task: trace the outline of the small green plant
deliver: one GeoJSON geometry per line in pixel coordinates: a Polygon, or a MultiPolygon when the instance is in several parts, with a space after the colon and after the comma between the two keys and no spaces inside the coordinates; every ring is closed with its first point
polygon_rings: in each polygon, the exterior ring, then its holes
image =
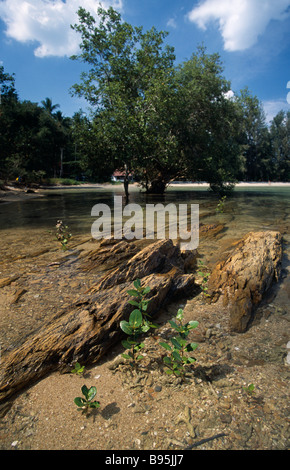
{"type": "Polygon", "coordinates": [[[133,284],[135,288],[127,291],[127,292],[132,298],[128,303],[136,307],[130,314],[128,322],[124,320],[120,322],[120,326],[123,332],[127,334],[128,338],[122,341],[122,344],[125,349],[129,350],[128,353],[123,353],[121,356],[130,361],[130,366],[135,367],[139,361],[144,357],[140,354],[140,350],[144,348],[144,343],[139,341],[138,338],[141,334],[148,332],[150,328],[156,328],[159,326],[152,323],[148,314],[147,311],[148,304],[151,300],[145,300],[145,296],[150,292],[150,287],[142,287],[140,279],[136,279],[133,284]]]}
{"type": "Polygon", "coordinates": [[[82,376],[84,372],[85,366],[80,366],[82,365],[78,362],[76,362],[73,369],[72,368],[71,373],[76,374],[74,375],[82,376]]]}
{"type": "Polygon", "coordinates": [[[55,236],[58,242],[59,241],[61,243],[63,251],[67,249],[67,245],[72,235],[69,230],[68,226],[64,224],[61,220],[57,220],[56,227],[56,231],[55,236]]]}
{"type": "Polygon", "coordinates": [[[223,213],[224,211],[225,202],[227,197],[225,194],[219,201],[216,208],[216,212],[223,213]]]}
{"type": "Polygon", "coordinates": [[[83,385],[81,389],[82,393],[83,393],[84,397],[76,397],[73,402],[77,405],[78,409],[84,413],[87,413],[89,409],[95,409],[99,407],[100,403],[97,401],[93,401],[96,395],[97,391],[96,387],[92,386],[88,389],[86,385],[83,385]]]}
{"type": "Polygon", "coordinates": [[[196,362],[195,358],[186,354],[193,351],[198,347],[198,344],[194,342],[190,343],[187,342],[187,337],[192,329],[196,328],[198,325],[198,321],[190,321],[187,323],[183,324],[184,314],[183,309],[179,309],[177,313],[175,321],[168,321],[178,335],[170,338],[171,344],[163,342],[159,344],[170,354],[162,359],[167,368],[166,372],[169,376],[173,374],[177,377],[179,377],[183,380],[185,379],[186,367],[196,362]]]}
{"type": "Polygon", "coordinates": [[[202,290],[203,294],[203,298],[209,297],[209,294],[207,293],[208,289],[208,281],[210,276],[210,272],[208,270],[207,266],[200,260],[198,260],[198,265],[199,269],[198,274],[202,277],[202,281],[200,286],[202,290]]]}
{"type": "Polygon", "coordinates": [[[138,352],[144,347],[144,343],[137,341],[138,336],[143,333],[142,327],[143,323],[143,317],[141,312],[137,308],[131,312],[128,322],[124,320],[120,322],[120,327],[129,337],[121,342],[124,348],[129,350],[128,354],[123,352],[122,356],[126,359],[130,360],[130,365],[135,368],[137,362],[144,358],[138,352]]]}
{"type": "Polygon", "coordinates": [[[243,390],[250,396],[254,395],[255,391],[255,385],[253,383],[249,384],[247,387],[243,387],[243,390]]]}
{"type": "Polygon", "coordinates": [[[151,322],[150,316],[147,312],[147,308],[150,301],[145,299],[146,295],[150,292],[150,286],[142,287],[140,279],[136,279],[133,284],[136,289],[131,289],[126,292],[134,298],[128,302],[128,303],[138,308],[142,315],[143,319],[142,329],[143,333],[147,332],[151,328],[158,328],[158,325],[151,322]]]}

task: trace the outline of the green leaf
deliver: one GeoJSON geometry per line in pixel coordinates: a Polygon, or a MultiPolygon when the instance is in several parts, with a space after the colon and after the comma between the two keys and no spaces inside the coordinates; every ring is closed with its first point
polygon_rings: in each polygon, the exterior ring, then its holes
{"type": "Polygon", "coordinates": [[[127,293],[132,296],[139,297],[140,293],[135,290],[131,289],[132,290],[128,290],[127,293]]]}
{"type": "Polygon", "coordinates": [[[83,385],[81,389],[81,390],[83,394],[86,398],[87,399],[88,397],[88,393],[89,391],[86,385],[83,385]]]}
{"type": "Polygon", "coordinates": [[[134,306],[135,306],[139,307],[139,303],[138,302],[134,300],[130,300],[129,302],[128,300],[128,303],[134,306]]]}
{"type": "Polygon", "coordinates": [[[100,407],[100,403],[97,401],[93,401],[95,402],[90,403],[90,408],[96,408],[100,407]]]}
{"type": "Polygon", "coordinates": [[[174,347],[178,349],[179,350],[181,350],[182,346],[180,343],[181,342],[176,339],[176,338],[172,338],[170,339],[174,347]]]}
{"type": "Polygon", "coordinates": [[[126,359],[131,359],[131,358],[128,354],[122,353],[121,356],[126,359]]]}
{"type": "Polygon", "coordinates": [[[166,356],[166,357],[163,358],[163,362],[167,365],[171,365],[172,362],[170,358],[166,356]]]}
{"type": "Polygon", "coordinates": [[[141,307],[143,311],[147,311],[147,309],[149,301],[148,300],[144,301],[146,300],[142,300],[141,303],[141,307]]]}
{"type": "Polygon", "coordinates": [[[178,309],[178,311],[176,317],[178,320],[182,320],[184,315],[184,313],[182,309],[178,309]]]}
{"type": "Polygon", "coordinates": [[[166,343],[160,342],[159,344],[164,348],[169,351],[172,351],[172,349],[170,345],[166,343]]]}
{"type": "Polygon", "coordinates": [[[197,361],[196,360],[194,357],[189,357],[188,360],[189,363],[193,363],[197,361]]]}
{"type": "Polygon", "coordinates": [[[179,331],[179,326],[173,321],[169,321],[169,324],[177,331],[179,331]]]}
{"type": "Polygon", "coordinates": [[[85,366],[81,366],[80,363],[76,362],[75,365],[75,366],[72,370],[71,372],[76,374],[81,375],[82,371],[83,372],[85,368],[85,366]]]}
{"type": "Polygon", "coordinates": [[[137,279],[133,282],[134,286],[134,287],[138,288],[137,289],[141,287],[141,283],[140,279],[137,279]]]}
{"type": "Polygon", "coordinates": [[[137,343],[134,348],[134,352],[135,350],[136,352],[143,348],[144,348],[145,344],[143,343],[137,343]]]}
{"type": "Polygon", "coordinates": [[[172,353],[173,358],[178,362],[180,362],[181,364],[182,360],[180,355],[175,349],[172,353]]]}
{"type": "Polygon", "coordinates": [[[126,334],[131,335],[133,334],[133,331],[131,327],[128,322],[127,322],[124,320],[120,322],[120,327],[126,334]]]}
{"type": "Polygon", "coordinates": [[[85,402],[83,398],[79,397],[76,397],[74,400],[74,402],[77,406],[81,408],[85,406],[85,402]]]}
{"type": "Polygon", "coordinates": [[[160,327],[158,326],[160,325],[156,324],[150,322],[150,328],[158,329],[160,327]]]}
{"type": "Polygon", "coordinates": [[[199,324],[199,322],[197,321],[189,321],[189,323],[188,323],[191,329],[196,328],[199,324]]]}
{"type": "Polygon", "coordinates": [[[129,320],[129,322],[130,326],[135,329],[141,326],[143,319],[142,314],[139,309],[135,309],[135,311],[134,309],[130,315],[129,320]]]}
{"type": "Polygon", "coordinates": [[[91,386],[88,392],[88,399],[91,401],[95,396],[97,392],[97,390],[95,386],[91,386]]]}
{"type": "Polygon", "coordinates": [[[129,341],[125,340],[124,339],[121,343],[125,349],[130,349],[131,347],[131,343],[130,345],[129,341]]]}
{"type": "Polygon", "coordinates": [[[148,286],[144,288],[143,291],[143,295],[144,295],[150,292],[151,290],[152,289],[148,286]]]}

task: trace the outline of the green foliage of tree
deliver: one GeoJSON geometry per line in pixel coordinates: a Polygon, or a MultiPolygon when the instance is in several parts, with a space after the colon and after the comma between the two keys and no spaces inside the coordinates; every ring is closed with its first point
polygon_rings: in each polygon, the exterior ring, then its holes
{"type": "Polygon", "coordinates": [[[289,182],[290,180],[290,112],[286,113],[284,111],[280,111],[274,118],[271,123],[270,130],[269,130],[271,146],[271,180],[289,182]]]}
{"type": "Polygon", "coordinates": [[[239,134],[238,106],[225,97],[225,93],[230,89],[230,85],[222,75],[223,70],[218,54],[208,55],[202,46],[190,60],[178,67],[174,65],[175,58],[174,49],[164,43],[167,33],[158,31],[154,28],[146,32],[123,21],[120,14],[110,8],[106,10],[99,8],[100,23],[97,24],[94,18],[81,7],[78,12],[79,24],[72,26],[81,36],[81,53],[74,57],[89,66],[88,70],[83,72],[80,83],[74,85],[73,90],[76,95],[85,97],[94,108],[94,139],[105,144],[109,158],[115,168],[127,168],[133,170],[148,192],[162,193],[170,181],[179,178],[204,179],[211,183],[213,189],[221,189],[225,182],[233,182],[241,164],[239,143],[237,139],[239,134]]]}
{"type": "Polygon", "coordinates": [[[126,169],[129,173],[133,168],[141,179],[147,181],[154,178],[150,173],[157,173],[161,155],[168,160],[168,145],[165,149],[162,140],[169,141],[170,130],[166,121],[162,123],[157,108],[161,106],[160,88],[163,83],[163,90],[167,89],[165,85],[172,74],[174,58],[173,49],[163,44],[167,33],[159,32],[154,28],[144,33],[142,28],[134,27],[127,23],[122,21],[121,15],[111,8],[107,10],[99,8],[100,23],[97,25],[93,17],[81,7],[79,11],[79,24],[72,27],[82,35],[81,55],[72,57],[84,62],[89,65],[89,71],[83,73],[81,77],[81,83],[73,86],[74,94],[85,97],[90,104],[94,105],[94,114],[92,128],[95,140],[101,147],[105,148],[113,168],[126,169]],[[167,124],[167,131],[160,134],[160,126],[167,124]]]}
{"type": "Polygon", "coordinates": [[[240,178],[249,181],[262,181],[270,178],[271,168],[270,156],[271,152],[269,134],[264,111],[262,105],[257,97],[252,95],[247,86],[245,89],[241,90],[236,99],[242,113],[240,141],[243,149],[244,165],[243,171],[240,178]]]}
{"type": "Polygon", "coordinates": [[[59,105],[53,105],[51,100],[47,98],[42,103],[42,107],[28,100],[20,101],[15,89],[14,76],[4,72],[4,66],[0,66],[0,85],[1,93],[0,116],[0,179],[12,179],[21,176],[23,182],[28,183],[32,181],[38,181],[45,176],[59,176],[61,165],[61,152],[66,151],[69,155],[72,145],[71,138],[70,119],[64,117],[60,111],[52,113],[59,105]]]}
{"type": "Polygon", "coordinates": [[[98,21],[82,7],[78,10],[79,23],[71,27],[81,35],[80,53],[71,58],[85,64],[79,83],[72,86],[72,93],[85,98],[91,106],[91,113],[76,112],[72,118],[65,117],[51,98],[46,98],[39,104],[20,100],[16,91],[14,74],[9,74],[0,65],[0,180],[11,179],[21,176],[25,182],[37,181],[44,177],[70,177],[76,179],[85,176],[92,181],[108,181],[115,169],[125,170],[125,190],[127,191],[129,174],[134,173],[135,178],[147,192],[162,194],[172,180],[191,180],[208,182],[211,188],[222,196],[232,189],[236,181],[290,181],[289,146],[289,113],[279,112],[268,126],[260,100],[246,88],[229,100],[228,95],[231,85],[224,75],[223,65],[219,54],[208,54],[204,46],[199,46],[189,59],[176,66],[174,49],[166,44],[167,33],[153,28],[147,31],[123,21],[121,15],[112,8],[106,10],[100,7],[98,21]]]}
{"type": "Polygon", "coordinates": [[[181,104],[180,120],[181,124],[180,131],[187,171],[185,176],[195,180],[208,182],[214,191],[225,192],[236,181],[236,177],[242,162],[239,142],[240,122],[240,113],[236,102],[227,98],[227,93],[230,89],[230,83],[223,77],[223,68],[219,54],[208,55],[204,47],[200,46],[190,59],[180,66],[178,72],[178,80],[180,84],[179,100],[181,104]]]}
{"type": "Polygon", "coordinates": [[[51,115],[53,114],[53,110],[54,112],[58,107],[59,109],[59,104],[57,104],[53,105],[51,99],[47,97],[46,99],[41,101],[41,103],[44,109],[51,115]]]}

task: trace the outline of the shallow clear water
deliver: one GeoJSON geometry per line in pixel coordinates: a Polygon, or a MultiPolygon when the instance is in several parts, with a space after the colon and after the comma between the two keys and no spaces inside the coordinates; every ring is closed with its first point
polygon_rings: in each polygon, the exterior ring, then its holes
{"type": "MultiPolygon", "coordinates": [[[[173,187],[168,189],[164,196],[148,196],[135,188],[131,189],[129,202],[142,205],[161,203],[165,205],[170,203],[179,204],[185,203],[190,204],[198,204],[201,217],[208,214],[207,218],[201,220],[205,223],[219,222],[229,224],[230,231],[239,231],[243,233],[250,230],[271,229],[275,230],[282,226],[288,225],[290,221],[290,187],[269,187],[242,189],[237,188],[231,198],[227,198],[225,205],[225,210],[223,214],[216,213],[215,210],[219,199],[205,189],[186,189],[173,187]]],[[[90,235],[91,226],[95,218],[91,216],[91,209],[95,204],[103,203],[113,207],[114,196],[123,194],[122,186],[112,190],[96,189],[67,189],[49,190],[43,191],[44,197],[6,204],[0,204],[0,236],[12,236],[18,230],[34,231],[48,230],[53,228],[57,219],[61,219],[69,225],[74,233],[90,235]]]]}
{"type": "MultiPolygon", "coordinates": [[[[205,189],[179,188],[169,188],[163,197],[157,196],[148,196],[135,187],[131,189],[129,202],[141,205],[161,203],[165,205],[170,203],[179,204],[199,204],[200,221],[205,224],[216,223],[223,223],[226,227],[224,238],[237,238],[252,230],[281,230],[286,240],[289,236],[290,220],[290,187],[269,187],[243,189],[237,188],[231,198],[227,198],[224,213],[216,213],[216,207],[219,199],[205,189]]],[[[117,186],[112,190],[98,189],[78,189],[48,190],[44,191],[44,197],[6,204],[0,204],[0,236],[3,242],[15,243],[23,238],[32,239],[37,236],[46,235],[49,230],[53,230],[57,219],[63,220],[70,228],[74,235],[91,235],[91,227],[96,217],[91,216],[92,207],[96,204],[103,203],[113,207],[114,196],[123,194],[123,186],[117,186]]]]}
{"type": "MultiPolygon", "coordinates": [[[[223,213],[216,212],[218,198],[204,189],[173,187],[168,189],[164,196],[148,196],[135,188],[131,188],[130,203],[138,203],[144,208],[146,204],[199,204],[200,223],[207,225],[221,224],[225,227],[215,236],[200,237],[198,251],[205,264],[210,267],[228,251],[233,243],[251,231],[279,230],[282,234],[284,239],[284,254],[282,270],[282,280],[279,286],[279,291],[275,298],[275,307],[281,307],[285,312],[289,311],[290,289],[290,187],[237,188],[231,197],[226,200],[223,213]]],[[[17,275],[20,268],[17,259],[24,258],[29,252],[33,254],[44,248],[60,250],[59,245],[54,236],[56,220],[60,219],[67,224],[76,240],[89,239],[91,235],[91,227],[96,218],[91,216],[92,207],[96,204],[103,203],[113,207],[115,195],[123,195],[123,186],[117,186],[113,189],[89,188],[46,190],[43,197],[6,204],[0,204],[0,279],[17,275]]],[[[21,322],[21,303],[13,309],[16,311],[14,318],[8,306],[7,327],[1,326],[7,343],[13,342],[6,331],[22,335],[22,328],[27,327],[27,317],[24,324],[19,326],[16,320],[21,322]]],[[[37,273],[38,266],[32,261],[28,266],[28,275],[37,273]]],[[[43,320],[40,314],[39,319],[33,318],[33,326],[37,320],[39,325],[43,320]]],[[[56,295],[55,302],[59,302],[56,295]]],[[[24,264],[21,269],[26,269],[24,264]]]]}
{"type": "MultiPolygon", "coordinates": [[[[219,213],[215,210],[219,199],[205,189],[179,188],[169,188],[163,197],[157,196],[148,196],[135,188],[131,189],[129,202],[141,205],[161,203],[165,205],[170,203],[179,204],[199,204],[200,222],[207,224],[214,223],[224,223],[226,228],[223,236],[227,238],[237,238],[252,230],[280,230],[287,241],[289,236],[290,220],[290,187],[270,187],[255,187],[247,189],[236,188],[232,197],[226,199],[224,213],[219,213]]],[[[103,203],[113,207],[114,195],[123,195],[123,189],[120,185],[113,189],[78,189],[48,190],[44,191],[44,197],[6,204],[0,204],[0,235],[2,242],[15,242],[23,237],[29,238],[44,235],[50,230],[54,230],[56,220],[61,218],[69,227],[74,235],[91,235],[91,227],[96,217],[91,216],[92,207],[96,204],[103,203]]]]}

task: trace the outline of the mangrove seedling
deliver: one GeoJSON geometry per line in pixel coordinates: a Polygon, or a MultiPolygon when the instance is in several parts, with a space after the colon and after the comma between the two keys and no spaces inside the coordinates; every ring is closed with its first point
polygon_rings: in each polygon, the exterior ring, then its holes
{"type": "Polygon", "coordinates": [[[254,395],[255,391],[255,385],[253,383],[249,384],[247,387],[243,387],[243,390],[250,396],[254,395]]]}
{"type": "Polygon", "coordinates": [[[150,286],[142,287],[140,279],[136,279],[133,284],[136,289],[131,289],[126,292],[133,298],[128,303],[138,308],[141,313],[143,317],[142,331],[145,333],[151,328],[158,328],[158,326],[150,321],[150,316],[147,312],[148,305],[150,301],[145,299],[146,295],[150,292],[150,286]]]}
{"type": "Polygon", "coordinates": [[[121,329],[128,335],[127,339],[122,341],[122,345],[130,352],[122,354],[123,358],[130,360],[130,366],[135,367],[138,361],[144,358],[139,352],[144,347],[144,343],[137,341],[138,336],[147,332],[151,328],[157,328],[159,327],[150,321],[150,316],[147,312],[147,308],[150,301],[145,299],[146,295],[150,292],[150,287],[142,287],[140,279],[136,279],[133,284],[134,288],[127,291],[127,293],[133,298],[127,302],[135,307],[137,307],[131,313],[128,322],[124,320],[120,322],[121,329]]]}
{"type": "Polygon", "coordinates": [[[219,201],[216,208],[216,212],[223,213],[224,211],[224,207],[227,196],[225,194],[219,201]]]}
{"type": "Polygon", "coordinates": [[[72,368],[71,373],[76,374],[74,375],[82,376],[84,372],[85,366],[80,366],[82,365],[78,362],[76,362],[73,369],[72,368]]]}
{"type": "Polygon", "coordinates": [[[100,403],[97,401],[93,401],[96,395],[97,391],[96,387],[92,386],[88,389],[86,385],[83,385],[81,389],[82,393],[83,393],[84,397],[76,397],[73,402],[77,405],[78,409],[84,413],[87,413],[89,409],[95,409],[99,407],[100,403]]]}
{"type": "Polygon", "coordinates": [[[72,236],[72,235],[69,230],[68,226],[64,224],[61,220],[57,220],[56,227],[56,231],[55,236],[57,240],[58,241],[59,241],[61,245],[63,250],[65,250],[67,249],[67,245],[69,241],[69,240],[72,236]]]}
{"type": "Polygon", "coordinates": [[[182,309],[179,309],[177,313],[175,321],[168,321],[178,335],[171,338],[170,339],[171,344],[163,342],[159,344],[170,354],[163,358],[163,361],[167,368],[165,372],[169,375],[173,374],[177,377],[179,377],[183,380],[185,379],[186,367],[196,362],[195,358],[186,354],[193,351],[198,348],[198,344],[194,342],[188,343],[187,341],[187,337],[192,329],[196,328],[198,325],[198,321],[190,321],[187,323],[183,324],[184,313],[182,309]]]}
{"type": "Polygon", "coordinates": [[[198,260],[198,266],[199,268],[198,275],[202,277],[202,281],[200,286],[202,290],[203,294],[203,298],[209,297],[209,294],[207,293],[208,289],[208,281],[210,276],[210,272],[208,270],[207,266],[200,260],[198,260]]]}
{"type": "Polygon", "coordinates": [[[137,362],[144,358],[138,352],[144,347],[144,343],[137,341],[138,336],[143,333],[142,325],[143,327],[143,318],[142,314],[139,309],[134,309],[131,313],[128,322],[124,320],[120,322],[120,326],[123,332],[128,335],[128,339],[121,341],[124,348],[129,350],[128,353],[123,353],[122,356],[126,359],[130,360],[130,365],[135,368],[137,362]]]}

